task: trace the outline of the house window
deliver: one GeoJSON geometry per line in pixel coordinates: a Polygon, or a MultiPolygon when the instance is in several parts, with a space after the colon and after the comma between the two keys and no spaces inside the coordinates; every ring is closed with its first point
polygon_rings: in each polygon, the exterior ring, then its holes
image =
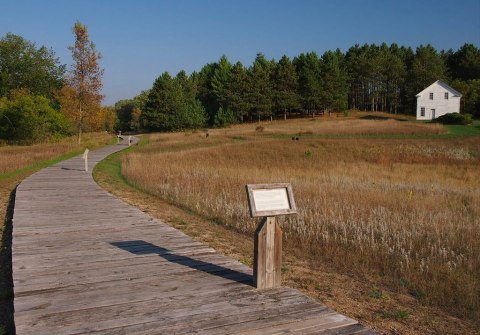
{"type": "Polygon", "coordinates": [[[433,100],[433,97],[434,93],[430,93],[429,95],[429,99],[432,100],[433,100]]]}
{"type": "Polygon", "coordinates": [[[421,107],[420,116],[424,117],[425,115],[425,107],[421,107]]]}
{"type": "Polygon", "coordinates": [[[446,92],[444,93],[444,97],[447,101],[449,99],[449,95],[448,92],[446,92]]]}

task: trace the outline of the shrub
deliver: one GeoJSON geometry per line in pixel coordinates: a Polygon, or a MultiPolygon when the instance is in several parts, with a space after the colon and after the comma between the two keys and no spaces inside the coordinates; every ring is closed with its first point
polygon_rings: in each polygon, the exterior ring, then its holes
{"type": "Polygon", "coordinates": [[[0,138],[10,141],[35,142],[53,138],[57,138],[69,133],[70,125],[68,121],[63,114],[53,108],[47,98],[26,93],[13,96],[10,100],[3,98],[0,103],[0,118],[2,119],[0,125],[0,138]]]}
{"type": "Polygon", "coordinates": [[[472,116],[471,114],[449,113],[444,115],[443,115],[435,119],[434,122],[436,122],[449,125],[467,125],[472,123],[473,121],[472,116]]]}

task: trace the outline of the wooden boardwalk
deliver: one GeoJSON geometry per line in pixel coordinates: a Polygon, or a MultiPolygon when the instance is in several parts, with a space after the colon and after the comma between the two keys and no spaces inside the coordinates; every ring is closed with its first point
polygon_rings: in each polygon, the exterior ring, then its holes
{"type": "Polygon", "coordinates": [[[243,264],[219,254],[214,250],[119,200],[97,186],[90,175],[94,164],[113,152],[123,149],[126,145],[115,145],[89,153],[90,172],[82,171],[84,161],[78,156],[45,169],[24,180],[17,189],[13,222],[13,242],[12,253],[14,292],[15,322],[18,335],[63,334],[334,334],[375,334],[354,320],[333,311],[290,288],[259,291],[252,287],[252,270],[243,264]]]}

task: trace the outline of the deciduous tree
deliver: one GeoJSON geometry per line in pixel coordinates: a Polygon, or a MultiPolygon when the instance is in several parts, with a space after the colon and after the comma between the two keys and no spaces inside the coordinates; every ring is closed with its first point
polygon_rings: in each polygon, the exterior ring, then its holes
{"type": "Polygon", "coordinates": [[[20,89],[28,89],[32,94],[52,98],[56,90],[60,89],[63,84],[63,78],[65,71],[65,65],[61,65],[53,50],[48,49],[44,46],[37,48],[34,43],[27,41],[23,37],[9,33],[0,39],[0,96],[7,96],[11,90],[20,89]]]}
{"type": "Polygon", "coordinates": [[[69,47],[72,53],[72,57],[74,62],[67,79],[69,85],[75,93],[73,97],[76,106],[74,115],[71,115],[72,119],[76,126],[78,137],[78,143],[81,144],[81,136],[85,126],[85,120],[93,117],[98,113],[101,108],[101,102],[103,98],[101,94],[102,84],[102,78],[104,70],[99,67],[99,60],[103,57],[96,49],[95,44],[90,39],[87,27],[78,21],[74,25],[73,30],[75,37],[75,44],[69,47]]]}

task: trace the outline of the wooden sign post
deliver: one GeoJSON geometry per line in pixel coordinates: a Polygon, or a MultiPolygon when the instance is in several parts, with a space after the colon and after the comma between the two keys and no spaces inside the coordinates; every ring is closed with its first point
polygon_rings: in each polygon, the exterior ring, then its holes
{"type": "Polygon", "coordinates": [[[281,286],[282,241],[282,231],[276,221],[276,216],[281,215],[296,214],[296,208],[292,188],[290,184],[283,183],[281,184],[252,184],[246,185],[250,213],[252,217],[263,217],[255,232],[254,251],[254,284],[259,289],[264,289],[273,288],[281,286]]]}
{"type": "Polygon", "coordinates": [[[82,158],[84,159],[85,163],[85,171],[88,172],[88,155],[89,151],[88,148],[86,148],[82,158]]]}

